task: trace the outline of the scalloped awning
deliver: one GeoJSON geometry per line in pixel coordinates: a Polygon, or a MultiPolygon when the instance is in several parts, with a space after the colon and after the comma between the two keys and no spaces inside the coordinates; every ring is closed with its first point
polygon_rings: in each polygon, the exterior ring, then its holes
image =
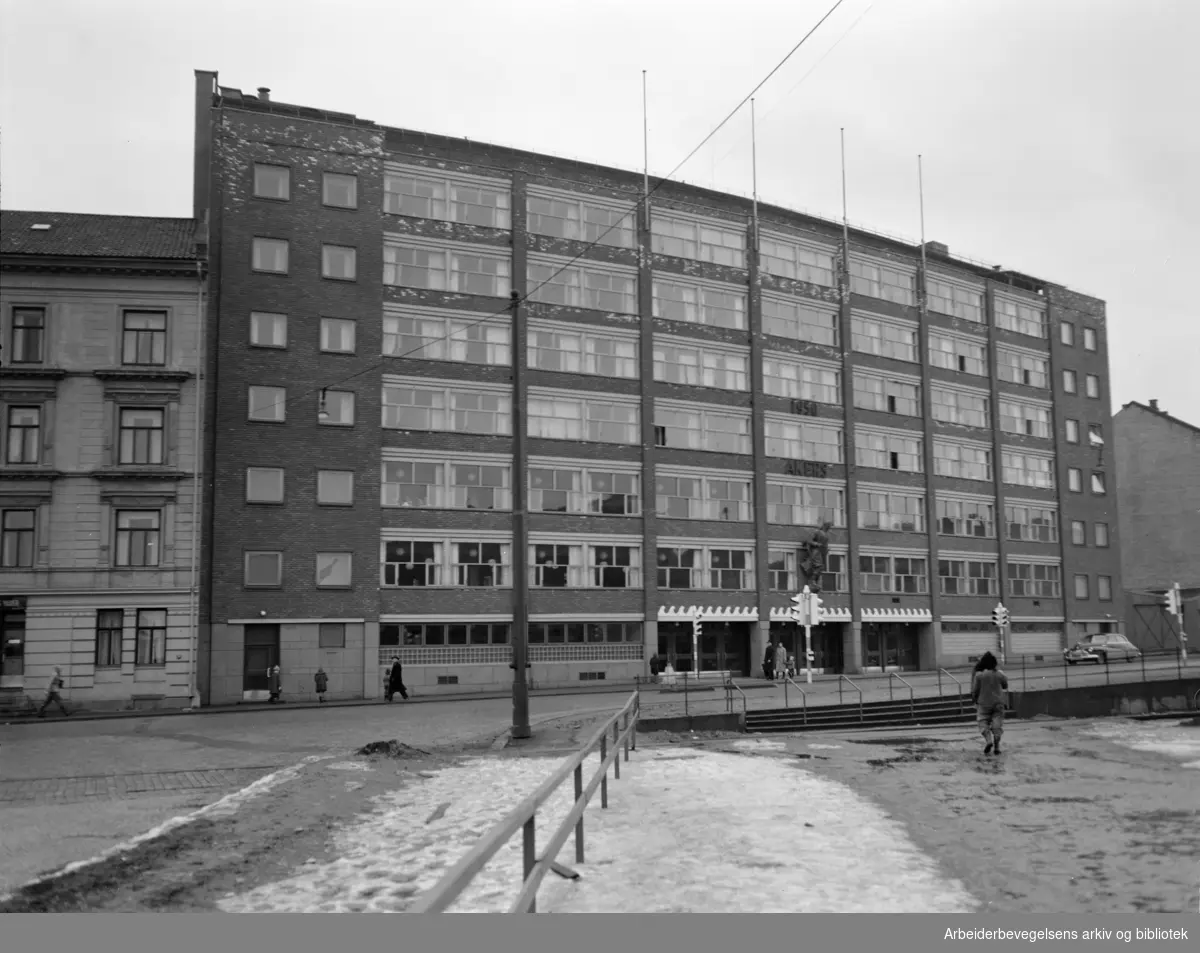
{"type": "Polygon", "coordinates": [[[862,608],[861,613],[862,622],[890,622],[913,623],[928,623],[933,621],[932,612],[928,609],[886,608],[880,609],[862,608]]]}

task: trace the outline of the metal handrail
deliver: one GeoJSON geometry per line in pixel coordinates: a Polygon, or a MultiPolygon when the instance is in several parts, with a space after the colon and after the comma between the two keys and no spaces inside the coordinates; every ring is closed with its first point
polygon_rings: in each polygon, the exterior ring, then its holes
{"type": "Polygon", "coordinates": [[[522,890],[508,912],[536,912],[536,895],[542,881],[551,870],[568,879],[576,879],[580,874],[555,860],[566,840],[574,831],[576,862],[582,864],[584,857],[583,814],[597,788],[601,790],[601,808],[608,808],[608,768],[614,767],[614,778],[620,778],[620,752],[623,744],[625,762],[629,761],[629,750],[636,750],[636,732],[640,711],[640,695],[635,692],[621,710],[606,720],[577,752],[569,758],[541,785],[483,837],[433,888],[414,902],[409,912],[443,912],[459,897],[496,853],[523,827],[524,854],[522,890]],[[535,819],[538,810],[573,773],[574,777],[575,805],[549,840],[540,859],[535,854],[535,819]],[[600,768],[585,788],[583,782],[583,762],[598,746],[601,758],[600,768]],[[613,744],[610,752],[608,745],[610,730],[613,744]],[[625,722],[623,730],[618,724],[623,717],[625,722]]]}
{"type": "Polygon", "coordinates": [[[733,696],[732,692],[735,690],[742,696],[743,702],[743,714],[747,714],[747,697],[745,692],[736,684],[730,675],[725,683],[726,698],[727,706],[727,712],[733,712],[733,696]]]}
{"type": "Polygon", "coordinates": [[[937,671],[938,678],[939,698],[942,694],[942,686],[941,677],[943,673],[952,680],[958,686],[958,696],[960,704],[960,715],[964,712],[963,691],[963,687],[962,682],[946,669],[940,668],[937,671]]]}
{"type": "Polygon", "coordinates": [[[807,692],[802,688],[789,676],[785,676],[785,707],[791,707],[788,698],[787,686],[789,683],[801,693],[802,699],[803,717],[802,715],[803,724],[807,726],[807,692]]]}
{"type": "Polygon", "coordinates": [[[910,716],[915,720],[915,694],[912,685],[897,673],[893,672],[888,673],[889,693],[889,700],[893,700],[892,685],[892,679],[897,679],[910,689],[910,716]]]}
{"type": "Polygon", "coordinates": [[[865,722],[865,716],[862,689],[853,682],[853,681],[843,674],[838,676],[839,705],[842,705],[842,681],[847,683],[858,692],[860,705],[860,722],[865,722]]]}

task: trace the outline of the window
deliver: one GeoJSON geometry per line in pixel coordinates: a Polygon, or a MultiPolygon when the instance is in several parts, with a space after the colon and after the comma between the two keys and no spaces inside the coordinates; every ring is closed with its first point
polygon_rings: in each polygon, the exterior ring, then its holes
{"type": "Polygon", "coordinates": [[[768,551],[768,565],[769,589],[773,591],[794,592],[796,588],[796,554],[794,550],[774,549],[768,551]]]}
{"type": "Polygon", "coordinates": [[[290,197],[290,169],[284,166],[255,163],[254,170],[254,197],[260,197],[287,201],[290,197]]]}
{"type": "Polygon", "coordinates": [[[506,585],[506,573],[509,563],[509,544],[482,542],[454,542],[450,544],[453,585],[464,587],[492,588],[506,585]]]}
{"type": "Polygon", "coordinates": [[[40,423],[41,407],[25,407],[9,406],[8,411],[8,425],[6,461],[11,464],[35,465],[40,461],[41,438],[40,423]]]}
{"type": "Polygon", "coordinates": [[[1085,391],[1088,398],[1098,399],[1100,396],[1100,385],[1099,376],[1089,374],[1085,376],[1085,391]]]}
{"type": "Polygon", "coordinates": [[[1090,445],[1095,446],[1103,446],[1104,442],[1102,428],[1100,424],[1089,424],[1088,427],[1090,445]]]}
{"type": "Polygon", "coordinates": [[[322,394],[318,404],[318,423],[327,426],[352,426],[355,421],[355,394],[351,392],[334,390],[326,390],[322,394]],[[325,416],[320,416],[323,410],[325,416]]]}
{"type": "Polygon", "coordinates": [[[738,391],[748,391],[748,378],[749,362],[748,351],[734,352],[698,344],[669,344],[655,340],[653,355],[654,379],[658,381],[738,391]]]}
{"type": "Polygon", "coordinates": [[[1018,541],[1057,543],[1059,538],[1057,509],[1033,504],[1023,504],[1013,503],[1005,505],[1005,518],[1008,539],[1018,541]]]}
{"type": "Polygon", "coordinates": [[[1096,522],[1094,525],[1094,545],[1098,548],[1105,548],[1109,547],[1109,525],[1105,522],[1096,522]]]}
{"type": "Polygon", "coordinates": [[[24,675],[24,657],[26,626],[26,615],[24,607],[0,610],[0,675],[18,677],[24,675]]]}
{"type": "Polygon", "coordinates": [[[1045,315],[1041,309],[996,296],[994,299],[995,327],[1036,338],[1046,338],[1045,315]]]}
{"type": "Polygon", "coordinates": [[[1074,597],[1078,600],[1087,600],[1090,598],[1089,585],[1089,577],[1085,574],[1074,574],[1074,597]]]}
{"type": "Polygon", "coordinates": [[[1097,575],[1097,596],[1099,601],[1112,601],[1112,580],[1111,576],[1103,575],[1097,575]]]}
{"type": "Polygon", "coordinates": [[[356,248],[351,247],[326,244],[322,246],[322,277],[350,281],[356,280],[356,248]]]}
{"type": "Polygon", "coordinates": [[[280,503],[284,502],[285,471],[281,468],[248,467],[246,473],[246,501],[254,503],[280,503]]]}
{"type": "Polygon", "coordinates": [[[341,319],[325,317],[320,320],[320,348],[323,352],[334,353],[353,354],[356,349],[356,321],[348,319],[341,319]]]}
{"type": "Polygon", "coordinates": [[[577,588],[582,586],[584,573],[583,556],[583,547],[578,545],[535,544],[528,546],[531,572],[531,585],[536,587],[555,588],[577,588]]]}
{"type": "Polygon", "coordinates": [[[42,363],[46,329],[45,322],[45,309],[38,307],[14,307],[12,313],[12,343],[9,361],[15,364],[42,363]]]}
{"type": "Polygon", "coordinates": [[[282,553],[267,551],[247,551],[244,558],[244,585],[248,588],[272,588],[281,586],[282,580],[282,553]]]}
{"type": "Polygon", "coordinates": [[[1049,364],[1045,358],[1018,351],[997,347],[997,362],[999,379],[1018,384],[1039,388],[1047,388],[1049,384],[1049,364]]]}
{"type": "Polygon", "coordinates": [[[281,387],[265,386],[250,386],[248,390],[249,403],[248,408],[248,415],[250,420],[265,422],[284,422],[286,415],[286,389],[281,387]]]}
{"type": "Polygon", "coordinates": [[[1091,491],[1093,495],[1106,495],[1106,475],[1102,472],[1093,472],[1091,475],[1091,491]]]}
{"type": "Polygon", "coordinates": [[[676,449],[691,449],[715,452],[747,455],[751,453],[751,422],[749,412],[729,411],[702,408],[691,410],[680,409],[656,400],[654,411],[656,446],[676,449]]]}
{"type": "Polygon", "coordinates": [[[828,553],[826,567],[821,577],[822,590],[826,592],[849,592],[847,564],[848,555],[840,553],[828,553]]]}
{"type": "Polygon", "coordinates": [[[789,340],[809,342],[837,348],[840,342],[838,314],[832,311],[819,309],[795,299],[778,297],[764,293],[761,297],[762,327],[764,333],[789,340]]]}
{"type": "Polygon", "coordinates": [[[315,583],[317,588],[349,588],[352,584],[352,553],[317,552],[315,558],[315,583]]]}
{"type": "Polygon", "coordinates": [[[1075,370],[1064,369],[1062,373],[1063,391],[1069,394],[1073,394],[1077,392],[1077,380],[1075,370]]]}
{"type": "Polygon", "coordinates": [[[780,397],[815,401],[832,405],[841,405],[841,375],[837,368],[805,362],[802,357],[777,355],[767,352],[763,357],[763,385],[765,393],[780,397]]]}
{"type": "Polygon", "coordinates": [[[1070,492],[1082,492],[1082,477],[1080,468],[1068,468],[1068,488],[1070,492]]]}
{"type": "Polygon", "coordinates": [[[742,590],[754,588],[753,553],[751,549],[717,547],[659,546],[658,551],[658,584],[660,588],[677,589],[691,589],[742,590]]]}
{"type": "Polygon", "coordinates": [[[838,527],[846,526],[845,499],[844,490],[839,488],[795,483],[767,482],[767,523],[778,525],[817,526],[827,521],[838,527]]]}
{"type": "Polygon", "coordinates": [[[450,479],[449,492],[450,505],[454,508],[480,510],[507,509],[511,507],[511,489],[509,485],[510,467],[504,466],[473,464],[451,464],[449,468],[450,479]]]}
{"type": "Polygon", "coordinates": [[[989,481],[993,479],[991,450],[979,445],[954,443],[935,438],[933,446],[934,469],[935,475],[960,479],[989,481]]]}
{"type": "Polygon", "coordinates": [[[530,471],[529,507],[532,512],[571,513],[587,513],[601,515],[623,515],[632,516],[640,514],[640,474],[588,468],[564,468],[545,466],[534,466],[530,471]]]}
{"type": "Polygon", "coordinates": [[[797,242],[787,240],[782,236],[768,236],[764,234],[759,237],[759,267],[765,273],[795,280],[808,282],[825,287],[835,287],[834,268],[835,257],[832,252],[797,242]]]}
{"type": "Polygon", "coordinates": [[[887,357],[901,361],[918,362],[917,347],[918,333],[915,326],[899,325],[855,315],[851,316],[851,342],[853,351],[887,357]]]}
{"type": "Polygon", "coordinates": [[[939,495],[936,499],[938,530],[939,535],[981,538],[993,538],[995,534],[995,506],[990,502],[965,499],[944,498],[939,495]]]}
{"type": "Polygon", "coordinates": [[[461,464],[413,461],[385,461],[383,465],[382,486],[382,505],[419,508],[449,508],[483,510],[509,510],[511,505],[510,467],[506,464],[461,464]]]}
{"type": "Polygon", "coordinates": [[[1058,565],[1016,562],[1009,561],[1007,570],[1009,594],[1016,597],[1044,598],[1061,598],[1061,571],[1058,565]]]}
{"type": "Polygon", "coordinates": [[[739,268],[745,267],[746,234],[744,228],[729,224],[684,219],[656,210],[651,220],[652,248],[654,253],[709,262],[739,268]]]}
{"type": "Polygon", "coordinates": [[[511,226],[511,197],[508,183],[451,177],[436,170],[387,171],[384,178],[386,212],[413,217],[429,218],[508,230],[511,226]]]}
{"type": "Polygon", "coordinates": [[[725,590],[741,590],[753,588],[753,551],[729,549],[708,549],[709,571],[709,588],[725,590]]]}
{"type": "Polygon", "coordinates": [[[908,532],[924,532],[926,527],[925,520],[925,498],[916,494],[862,488],[858,496],[858,528],[863,529],[908,532]]]}
{"type": "Polygon", "coordinates": [[[122,363],[126,365],[140,365],[161,366],[166,364],[166,343],[167,313],[159,311],[127,311],[123,315],[122,363]]]}
{"type": "Polygon", "coordinates": [[[666,319],[745,331],[747,326],[746,311],[746,295],[741,292],[720,290],[673,276],[670,280],[656,277],[653,282],[653,316],[666,319]]]}
{"type": "Polygon", "coordinates": [[[751,521],[753,516],[751,479],[726,479],[709,476],[680,476],[660,473],[656,478],[656,511],[660,518],[724,521],[751,521]]]}
{"type": "Polygon", "coordinates": [[[432,541],[386,540],[384,544],[383,571],[383,585],[390,587],[409,587],[438,586],[441,581],[441,564],[444,543],[432,541]]]}
{"type": "Polygon", "coordinates": [[[580,326],[569,328],[534,323],[529,329],[527,365],[532,369],[569,373],[583,373],[607,377],[634,379],[639,377],[638,353],[639,347],[635,337],[588,330],[580,326]]]}
{"type": "Polygon", "coordinates": [[[383,427],[391,429],[511,435],[511,394],[472,388],[465,384],[439,385],[431,383],[411,386],[385,383],[383,390],[383,427]]]}
{"type": "Polygon", "coordinates": [[[857,370],[853,378],[855,407],[906,416],[923,416],[920,404],[920,385],[906,381],[869,375],[857,370]]]}
{"type": "Polygon", "coordinates": [[[616,207],[572,195],[545,195],[529,194],[527,198],[527,229],[530,233],[632,249],[637,245],[634,216],[628,204],[616,207]]]}
{"type": "Polygon", "coordinates": [[[159,511],[117,510],[116,515],[116,566],[128,568],[158,567],[160,556],[160,527],[161,515],[159,511]]]}
{"type": "Polygon", "coordinates": [[[317,504],[334,505],[351,505],[354,501],[354,472],[342,470],[317,470],[317,504]]]}
{"type": "Polygon", "coordinates": [[[357,207],[357,175],[328,172],[324,172],[323,176],[322,199],[324,205],[333,207],[353,209],[357,207]]]}
{"type": "Polygon", "coordinates": [[[289,244],[287,240],[283,240],[255,237],[253,241],[252,267],[254,271],[287,274],[289,266],[289,244]]]}
{"type": "Polygon", "coordinates": [[[843,433],[840,427],[825,426],[789,419],[776,419],[768,417],[764,420],[766,456],[777,458],[835,464],[843,464],[843,433]]]}
{"type": "Polygon", "coordinates": [[[529,640],[531,644],[616,643],[622,642],[639,644],[643,641],[642,622],[610,622],[584,623],[529,623],[529,640]]]}
{"type": "Polygon", "coordinates": [[[489,365],[510,365],[510,331],[507,321],[498,319],[482,321],[478,318],[464,315],[451,317],[433,312],[417,312],[410,314],[384,314],[383,354],[388,356],[489,365]]]}
{"type": "Polygon", "coordinates": [[[1065,419],[1065,438],[1066,442],[1076,444],[1080,443],[1079,421],[1074,419],[1065,419]]]}
{"type": "Polygon", "coordinates": [[[954,389],[931,381],[930,388],[932,415],[934,419],[943,422],[985,429],[990,429],[990,399],[986,394],[954,389]]]}
{"type": "Polygon", "coordinates": [[[318,647],[324,649],[345,648],[346,623],[319,623],[318,630],[318,647]]]}
{"type": "Polygon", "coordinates": [[[135,465],[162,465],[164,461],[164,411],[160,409],[124,409],[119,410],[119,463],[135,465]]]}
{"type": "Polygon", "coordinates": [[[990,561],[967,559],[939,559],[938,565],[940,588],[941,594],[952,596],[995,596],[999,593],[997,570],[997,563],[990,561]]]}
{"type": "Polygon", "coordinates": [[[1002,454],[1002,479],[1005,484],[1053,489],[1055,484],[1054,477],[1054,458],[1050,457],[1004,450],[1002,454]]]}
{"type": "Polygon", "coordinates": [[[1051,434],[1050,408],[1003,398],[1000,402],[1000,422],[1002,432],[1042,438],[1049,438],[1051,434]]]}
{"type": "Polygon", "coordinates": [[[35,524],[36,511],[32,509],[9,509],[2,512],[2,560],[0,564],[4,568],[29,568],[33,566],[34,558],[35,524]]]}
{"type": "Polygon", "coordinates": [[[260,347],[285,348],[287,344],[288,319],[286,314],[261,312],[250,312],[250,345],[260,347]]]}
{"type": "Polygon", "coordinates": [[[927,275],[926,280],[927,308],[933,311],[978,323],[983,323],[983,295],[981,291],[927,275]]]}
{"type": "Polygon", "coordinates": [[[915,301],[915,273],[898,268],[866,261],[852,257],[850,261],[850,290],[855,293],[904,305],[913,305],[915,301]]]}
{"type": "Polygon", "coordinates": [[[1071,541],[1074,546],[1086,546],[1086,523],[1083,521],[1076,521],[1074,519],[1071,523],[1071,541]]]}
{"type": "Polygon", "coordinates": [[[553,396],[536,396],[531,390],[527,414],[528,436],[533,437],[624,444],[636,444],[640,442],[640,419],[638,406],[631,403],[620,403],[601,397],[572,398],[553,396]]]}
{"type": "Polygon", "coordinates": [[[860,583],[864,593],[924,594],[928,591],[927,562],[925,558],[894,556],[860,555],[859,560],[860,583]]]}
{"type": "MultiPolygon", "coordinates": [[[[429,646],[488,645],[506,645],[509,641],[509,623],[475,623],[471,624],[406,624],[402,626],[386,624],[381,625],[380,646],[429,646]]],[[[536,625],[530,624],[530,642],[539,641],[532,636],[536,625]]],[[[539,635],[544,637],[544,627],[538,626],[539,635]]]]}
{"type": "Polygon", "coordinates": [[[641,546],[611,545],[588,545],[588,564],[592,585],[598,588],[641,588],[641,546]]]}
{"type": "Polygon", "coordinates": [[[116,668],[121,666],[123,659],[122,643],[123,639],[123,609],[103,609],[97,611],[95,634],[95,658],[94,663],[97,668],[116,668]]]}
{"type": "Polygon", "coordinates": [[[1063,345],[1068,346],[1074,346],[1075,340],[1075,329],[1073,324],[1069,322],[1064,321],[1060,323],[1060,340],[1063,345]]]}
{"type": "Polygon", "coordinates": [[[1083,331],[1083,345],[1085,350],[1094,352],[1098,350],[1097,335],[1095,328],[1085,327],[1083,331]]]}
{"type": "Polygon", "coordinates": [[[636,275],[633,271],[621,271],[588,261],[544,260],[531,260],[527,265],[528,295],[529,299],[540,303],[630,314],[637,314],[636,275]]]}
{"type": "Polygon", "coordinates": [[[420,247],[387,243],[384,248],[383,284],[507,298],[510,292],[511,264],[509,251],[489,246],[475,245],[466,248],[455,246],[420,247]]]}
{"type": "Polygon", "coordinates": [[[140,667],[145,666],[166,666],[167,609],[141,609],[136,612],[136,647],[135,664],[140,667]]]}
{"type": "Polygon", "coordinates": [[[986,346],[974,340],[935,332],[930,329],[928,342],[929,362],[933,366],[977,376],[988,376],[986,346]]]}
{"type": "Polygon", "coordinates": [[[858,429],[855,433],[855,452],[857,465],[863,467],[896,470],[918,473],[923,472],[922,446],[922,438],[918,436],[909,437],[896,434],[877,433],[858,429]]]}

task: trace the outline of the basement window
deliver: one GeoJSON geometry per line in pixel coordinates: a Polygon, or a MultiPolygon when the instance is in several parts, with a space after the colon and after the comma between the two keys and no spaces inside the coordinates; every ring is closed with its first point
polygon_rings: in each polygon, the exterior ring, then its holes
{"type": "Polygon", "coordinates": [[[607,674],[603,671],[597,671],[595,672],[579,672],[579,681],[605,680],[607,674]]]}
{"type": "Polygon", "coordinates": [[[459,679],[457,675],[442,675],[437,677],[437,685],[454,685],[458,684],[459,679]]]}

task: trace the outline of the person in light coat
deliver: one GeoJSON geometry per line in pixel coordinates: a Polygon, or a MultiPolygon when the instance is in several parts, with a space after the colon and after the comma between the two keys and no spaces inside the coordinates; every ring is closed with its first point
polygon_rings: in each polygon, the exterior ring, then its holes
{"type": "Polygon", "coordinates": [[[781,680],[786,679],[788,675],[788,651],[785,645],[781,641],[776,647],[774,659],[773,671],[776,679],[781,680]]]}
{"type": "Polygon", "coordinates": [[[44,718],[46,710],[51,704],[56,703],[64,716],[69,716],[70,712],[66,707],[61,697],[60,692],[65,683],[62,674],[62,666],[55,666],[47,687],[45,700],[38,712],[38,717],[44,718]]]}

